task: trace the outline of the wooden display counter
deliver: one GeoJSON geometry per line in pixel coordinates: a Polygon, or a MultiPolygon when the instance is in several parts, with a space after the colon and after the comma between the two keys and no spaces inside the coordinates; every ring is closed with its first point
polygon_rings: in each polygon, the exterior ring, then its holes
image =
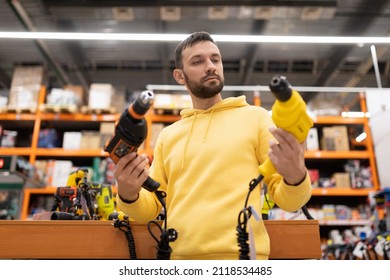
{"type": "MultiPolygon", "coordinates": [[[[128,244],[124,232],[112,225],[112,221],[7,221],[1,220],[0,225],[0,259],[130,259],[128,244]]],[[[292,221],[264,221],[271,240],[271,252],[270,259],[321,259],[321,252],[318,220],[296,220],[292,221]]],[[[136,251],[138,259],[155,259],[156,243],[149,232],[145,224],[130,223],[135,242],[136,251]]],[[[158,228],[154,225],[152,229],[156,236],[160,236],[158,228]]]]}

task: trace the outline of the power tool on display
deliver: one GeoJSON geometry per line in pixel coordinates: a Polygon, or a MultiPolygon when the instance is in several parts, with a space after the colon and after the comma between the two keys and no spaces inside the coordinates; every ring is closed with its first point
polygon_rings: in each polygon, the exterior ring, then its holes
{"type": "Polygon", "coordinates": [[[95,212],[98,220],[109,220],[110,215],[116,211],[116,208],[113,193],[111,184],[107,184],[91,183],[91,190],[92,196],[95,202],[95,212]]]}
{"type": "Polygon", "coordinates": [[[80,168],[70,174],[65,187],[57,187],[55,194],[54,193],[55,200],[51,210],[55,212],[51,216],[51,220],[71,220],[69,219],[87,220],[96,219],[95,211],[90,190],[90,185],[87,181],[88,170],[84,168],[80,168]]]}
{"type": "MultiPolygon", "coordinates": [[[[295,136],[300,143],[304,142],[310,129],[313,125],[313,121],[306,112],[306,104],[298,92],[292,88],[286,77],[278,75],[272,78],[269,84],[269,87],[276,99],[272,107],[272,119],[276,126],[289,132],[295,136]]],[[[255,188],[264,178],[268,178],[277,172],[275,167],[269,158],[259,166],[259,171],[260,175],[256,178],[250,181],[248,194],[246,198],[244,209],[240,211],[238,219],[237,234],[240,255],[238,259],[249,259],[249,246],[248,242],[249,236],[247,232],[247,223],[252,214],[252,208],[247,206],[250,194],[255,188]]],[[[262,214],[266,214],[269,209],[273,207],[274,203],[269,196],[265,196],[267,205],[263,205],[262,214]]],[[[304,209],[305,215],[308,214],[305,207],[304,209]]]]}
{"type": "MultiPolygon", "coordinates": [[[[147,123],[145,119],[145,115],[154,102],[154,92],[147,90],[141,93],[128,107],[120,116],[115,125],[115,134],[104,144],[104,150],[109,153],[110,158],[116,163],[118,162],[120,158],[131,152],[137,152],[139,146],[143,143],[147,136],[147,123]]],[[[159,188],[160,184],[150,177],[148,177],[142,186],[146,189],[152,192],[159,188]]]]}

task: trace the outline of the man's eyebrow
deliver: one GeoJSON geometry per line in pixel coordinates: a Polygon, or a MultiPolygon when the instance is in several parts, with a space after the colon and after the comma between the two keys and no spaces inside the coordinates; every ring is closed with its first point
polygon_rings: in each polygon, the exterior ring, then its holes
{"type": "MultiPolygon", "coordinates": [[[[205,55],[200,54],[196,54],[189,58],[190,60],[203,57],[205,55]]],[[[218,53],[215,53],[211,54],[211,57],[220,57],[222,56],[218,53]]]]}

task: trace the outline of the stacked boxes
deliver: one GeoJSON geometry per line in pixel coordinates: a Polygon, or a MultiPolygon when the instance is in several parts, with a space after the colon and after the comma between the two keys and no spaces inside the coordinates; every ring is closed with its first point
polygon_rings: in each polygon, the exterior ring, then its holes
{"type": "Polygon", "coordinates": [[[16,67],[13,76],[9,96],[8,105],[9,109],[27,109],[35,111],[37,107],[40,88],[44,81],[44,71],[43,67],[39,66],[40,67],[16,67]]]}

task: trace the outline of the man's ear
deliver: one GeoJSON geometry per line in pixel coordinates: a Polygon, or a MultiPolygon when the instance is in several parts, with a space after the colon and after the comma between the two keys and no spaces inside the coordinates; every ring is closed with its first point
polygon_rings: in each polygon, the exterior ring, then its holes
{"type": "Polygon", "coordinates": [[[173,74],[174,79],[176,80],[178,84],[183,85],[185,84],[185,81],[183,71],[180,69],[174,69],[173,74]]]}

